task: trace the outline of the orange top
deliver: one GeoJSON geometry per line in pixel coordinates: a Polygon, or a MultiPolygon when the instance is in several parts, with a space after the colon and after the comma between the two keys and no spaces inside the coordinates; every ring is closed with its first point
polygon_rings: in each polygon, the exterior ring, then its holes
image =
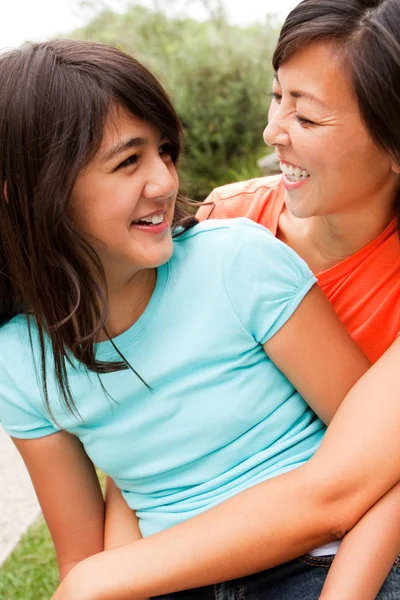
{"type": "MultiPolygon", "coordinates": [[[[357,252],[331,268],[316,274],[319,285],[330,301],[339,317],[355,340],[371,361],[375,362],[392,343],[400,330],[400,245],[394,218],[379,236],[357,252]]],[[[279,218],[284,205],[284,191],[280,175],[231,184],[214,189],[206,200],[216,205],[205,205],[200,208],[197,215],[200,220],[208,218],[227,218],[245,216],[263,225],[276,236],[279,218]]]]}

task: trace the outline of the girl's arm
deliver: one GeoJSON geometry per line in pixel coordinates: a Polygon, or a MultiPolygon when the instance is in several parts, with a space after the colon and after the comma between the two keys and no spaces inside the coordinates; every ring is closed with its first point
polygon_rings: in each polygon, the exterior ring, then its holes
{"type": "Polygon", "coordinates": [[[65,432],[58,432],[48,436],[36,439],[12,439],[27,467],[55,546],[61,581],[77,563],[90,556],[103,550],[104,512],[104,502],[95,469],[77,438],[65,432]]]}
{"type": "MultiPolygon", "coordinates": [[[[55,596],[55,600],[131,600],[214,583],[250,574],[289,560],[338,537],[342,537],[379,498],[400,479],[400,370],[392,366],[400,360],[400,340],[353,388],[340,408],[315,456],[305,465],[288,473],[254,486],[193,519],[157,534],[125,546],[101,553],[79,564],[66,579],[55,596]]],[[[329,417],[341,400],[335,399],[332,389],[343,395],[367,365],[332,313],[325,298],[313,289],[306,297],[296,312],[273,338],[266,349],[274,360],[284,362],[285,350],[290,360],[286,366],[305,396],[306,381],[311,381],[310,399],[316,411],[329,417]],[[317,401],[328,393],[329,407],[324,410],[317,401]],[[336,344],[334,351],[325,339],[336,344]]]]}
{"type": "Polygon", "coordinates": [[[320,600],[375,600],[384,581],[400,551],[400,482],[378,502],[345,537],[329,571],[320,600]]]}
{"type": "Polygon", "coordinates": [[[129,508],[120,491],[110,477],[107,477],[106,485],[105,500],[106,509],[105,516],[104,547],[106,550],[118,547],[142,538],[137,518],[134,512],[129,508]]]}
{"type": "Polygon", "coordinates": [[[110,477],[107,476],[105,497],[106,511],[106,515],[104,541],[104,546],[105,550],[119,547],[142,538],[141,533],[136,515],[129,507],[123,497],[121,492],[110,477]]]}

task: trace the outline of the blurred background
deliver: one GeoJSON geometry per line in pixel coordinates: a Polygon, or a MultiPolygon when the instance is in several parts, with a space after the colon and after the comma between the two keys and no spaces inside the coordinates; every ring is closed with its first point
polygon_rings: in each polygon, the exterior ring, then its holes
{"type": "Polygon", "coordinates": [[[203,199],[213,187],[232,181],[256,177],[263,173],[259,161],[266,153],[262,132],[267,120],[270,87],[272,75],[270,59],[280,26],[289,11],[297,4],[297,0],[146,0],[134,2],[122,0],[19,0],[6,3],[2,8],[0,23],[0,50],[20,45],[24,40],[43,40],[52,37],[70,37],[98,41],[115,45],[138,58],[157,75],[171,96],[185,129],[185,151],[180,170],[181,180],[186,191],[192,198],[203,199]]]}

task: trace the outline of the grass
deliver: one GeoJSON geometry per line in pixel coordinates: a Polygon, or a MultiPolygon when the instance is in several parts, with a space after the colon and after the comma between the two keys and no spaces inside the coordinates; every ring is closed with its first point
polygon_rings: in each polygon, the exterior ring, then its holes
{"type": "Polygon", "coordinates": [[[12,554],[6,561],[0,569],[0,599],[5,600],[48,600],[56,589],[58,581],[58,574],[55,554],[52,542],[44,520],[40,518],[35,524],[31,526],[27,533],[22,539],[12,554]]]}

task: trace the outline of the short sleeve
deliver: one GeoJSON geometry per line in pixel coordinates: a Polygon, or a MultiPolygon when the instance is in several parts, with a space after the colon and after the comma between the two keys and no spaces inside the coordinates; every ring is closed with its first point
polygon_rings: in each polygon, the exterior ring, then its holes
{"type": "Polygon", "coordinates": [[[12,380],[4,366],[0,362],[0,424],[11,437],[27,439],[44,437],[59,431],[47,416],[40,411],[23,393],[19,388],[17,383],[12,380]]]}
{"type": "Polygon", "coordinates": [[[217,189],[212,190],[208,196],[201,204],[196,213],[196,217],[199,221],[203,221],[208,219],[217,218],[219,217],[216,214],[216,208],[221,200],[218,194],[218,187],[217,189]]]}
{"type": "Polygon", "coordinates": [[[312,286],[316,283],[316,279],[307,265],[293,250],[277,239],[264,227],[244,218],[234,220],[226,250],[223,269],[225,286],[232,306],[243,327],[251,334],[258,343],[263,344],[267,341],[281,328],[294,312],[312,286]]]}

